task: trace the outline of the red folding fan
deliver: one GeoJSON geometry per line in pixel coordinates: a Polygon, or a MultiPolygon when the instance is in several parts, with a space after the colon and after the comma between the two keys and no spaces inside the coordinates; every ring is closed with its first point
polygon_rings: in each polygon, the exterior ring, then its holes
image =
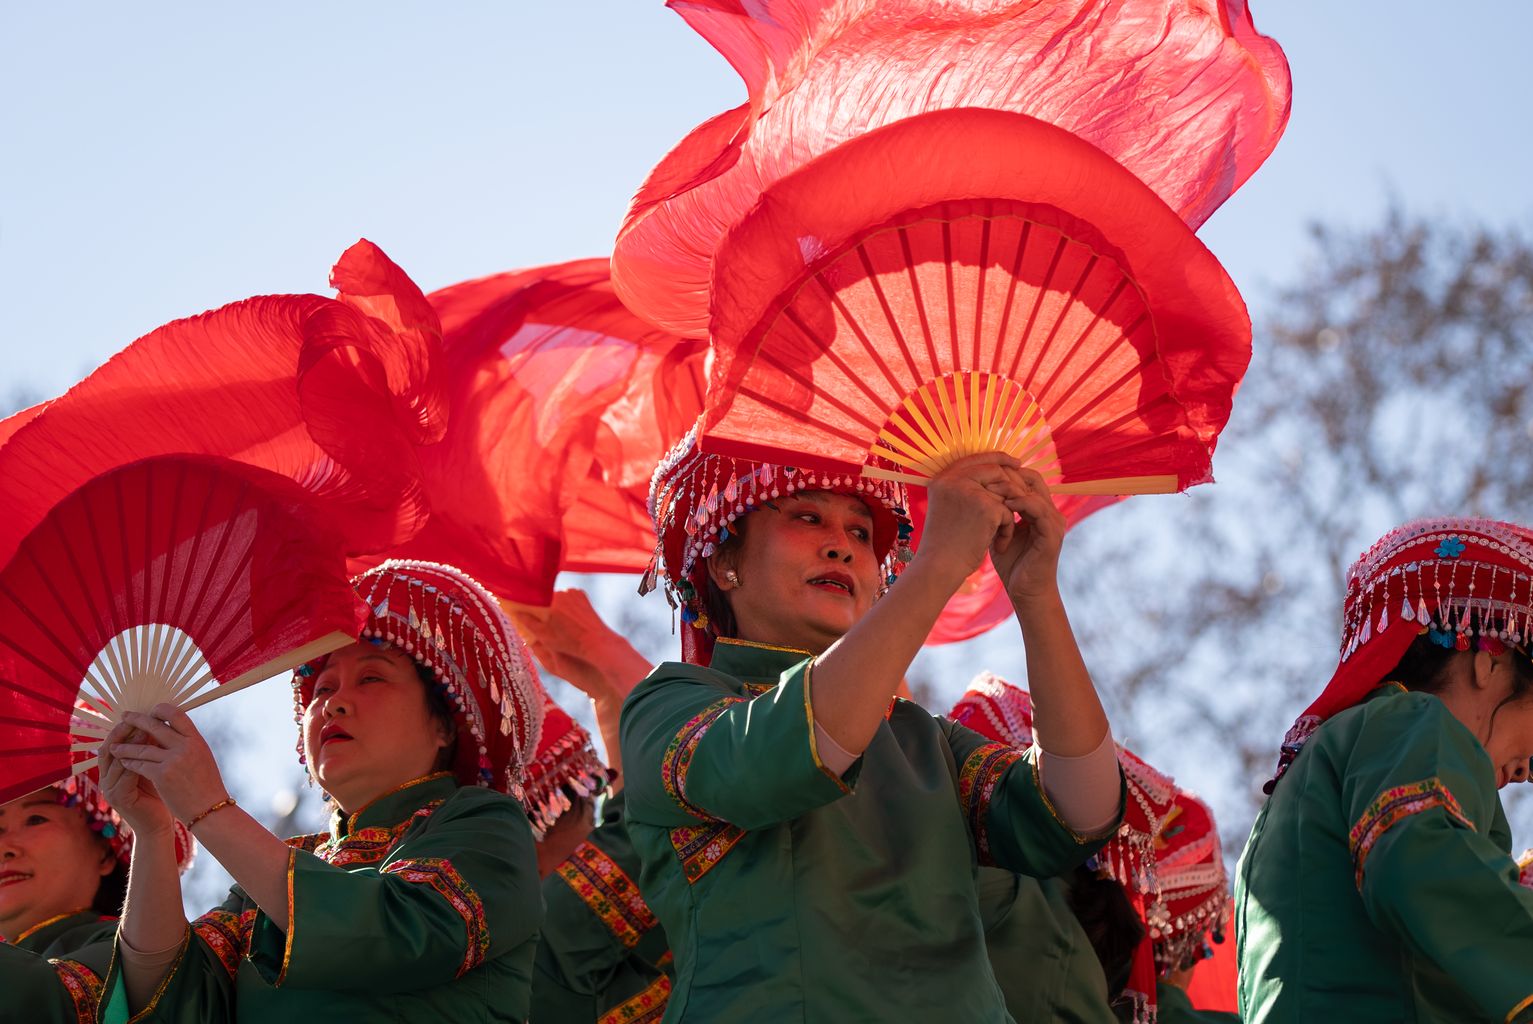
{"type": "Polygon", "coordinates": [[[1240,297],[1222,268],[1173,210],[1100,150],[1053,126],[1022,115],[980,109],[921,114],[849,141],[772,186],[723,243],[715,259],[712,332],[716,355],[702,444],[705,450],[920,483],[966,454],[1001,449],[1038,470],[1060,495],[1172,492],[1208,478],[1212,450],[1250,356],[1250,324],[1240,297]]]}
{"type": "Polygon", "coordinates": [[[526,609],[548,606],[559,570],[640,572],[653,554],[654,536],[646,507],[648,484],[656,462],[702,410],[704,344],[660,332],[631,315],[613,295],[606,259],[590,259],[505,273],[450,286],[429,296],[441,319],[451,423],[442,443],[420,453],[433,507],[432,518],[417,537],[379,556],[425,558],[457,564],[513,605],[526,609]]]}
{"type": "Polygon", "coordinates": [[[123,709],[144,709],[163,699],[192,706],[354,639],[361,622],[342,556],[407,540],[427,515],[415,449],[438,438],[443,426],[433,367],[439,363],[436,318],[418,289],[377,248],[364,240],[345,252],[333,271],[340,298],[301,295],[259,297],[163,326],[129,346],[61,397],[0,424],[0,607],[0,653],[9,651],[0,707],[10,731],[0,750],[0,788],[10,794],[60,779],[85,753],[70,747],[73,733],[88,747],[123,709]]]}
{"type": "Polygon", "coordinates": [[[0,575],[0,663],[9,668],[0,684],[0,803],[93,766],[95,746],[126,710],[145,711],[163,701],[189,710],[354,641],[367,611],[347,583],[340,539],[315,521],[308,494],[281,476],[222,460],[167,457],[136,462],[97,476],[59,502],[23,540],[0,575]]]}

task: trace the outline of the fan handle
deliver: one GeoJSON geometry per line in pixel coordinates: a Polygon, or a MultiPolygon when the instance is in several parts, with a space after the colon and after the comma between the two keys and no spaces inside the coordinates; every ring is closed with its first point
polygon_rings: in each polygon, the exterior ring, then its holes
{"type": "MultiPolygon", "coordinates": [[[[1173,475],[1152,475],[1067,481],[1049,485],[1049,494],[1057,495],[1117,496],[1151,494],[1169,494],[1178,492],[1178,478],[1173,475]]],[[[862,466],[862,476],[869,478],[894,481],[925,487],[932,477],[902,472],[875,466],[862,466]]]]}

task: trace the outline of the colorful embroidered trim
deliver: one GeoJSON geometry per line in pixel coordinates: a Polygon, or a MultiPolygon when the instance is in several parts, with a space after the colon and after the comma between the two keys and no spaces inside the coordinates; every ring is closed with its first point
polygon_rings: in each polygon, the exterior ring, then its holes
{"type": "Polygon", "coordinates": [[[381,869],[380,874],[395,874],[408,882],[428,885],[445,898],[465,922],[467,937],[465,957],[457,972],[458,978],[481,964],[487,956],[490,945],[490,937],[482,903],[477,894],[456,871],[447,859],[396,860],[381,869]]]}
{"type": "Polygon", "coordinates": [[[1533,995],[1529,995],[1513,1007],[1508,1013],[1505,1019],[1506,1024],[1510,1024],[1514,1019],[1531,1005],[1533,1005],[1533,995]]]}
{"type": "Polygon", "coordinates": [[[990,803],[997,783],[1012,764],[1023,756],[1023,751],[1001,743],[991,743],[979,747],[967,757],[960,771],[959,782],[960,803],[976,846],[980,863],[988,865],[993,863],[989,846],[987,822],[990,803]]]}
{"type": "Polygon", "coordinates": [[[60,981],[69,993],[74,1006],[77,1023],[84,1024],[95,1021],[103,987],[103,980],[89,968],[78,962],[66,959],[50,959],[49,963],[54,967],[60,981]]]}
{"type": "Polygon", "coordinates": [[[625,947],[634,948],[646,932],[656,927],[657,921],[638,889],[625,871],[599,848],[589,842],[582,842],[556,870],[557,875],[577,894],[625,947]]]}
{"type": "Polygon", "coordinates": [[[743,837],[745,830],[724,821],[700,826],[685,826],[671,829],[669,835],[672,846],[682,864],[687,881],[694,884],[720,862],[743,837]]]}
{"type": "Polygon", "coordinates": [[[661,766],[661,778],[667,792],[686,813],[703,821],[713,820],[713,816],[690,802],[685,798],[686,780],[692,759],[701,740],[714,723],[731,705],[744,702],[745,698],[727,697],[709,706],[684,724],[672,740],[664,754],[661,766]]]}
{"type": "Polygon", "coordinates": [[[197,919],[191,926],[193,933],[204,942],[225,969],[231,981],[235,979],[241,959],[248,954],[257,911],[251,909],[239,914],[221,910],[214,910],[197,919]]]}
{"type": "Polygon", "coordinates": [[[1408,816],[1439,807],[1472,831],[1475,827],[1443,782],[1437,776],[1414,783],[1390,788],[1379,795],[1349,831],[1349,844],[1354,861],[1356,886],[1361,889],[1365,862],[1372,849],[1387,830],[1408,816]]]}
{"type": "Polygon", "coordinates": [[[368,866],[382,861],[413,825],[428,818],[444,802],[438,799],[422,807],[404,821],[391,827],[372,826],[359,829],[346,836],[326,838],[311,851],[331,866],[344,867],[368,866]]]}
{"type": "Polygon", "coordinates": [[[664,1015],[671,988],[670,979],[662,975],[656,979],[642,991],[599,1017],[598,1024],[658,1024],[664,1015]]]}

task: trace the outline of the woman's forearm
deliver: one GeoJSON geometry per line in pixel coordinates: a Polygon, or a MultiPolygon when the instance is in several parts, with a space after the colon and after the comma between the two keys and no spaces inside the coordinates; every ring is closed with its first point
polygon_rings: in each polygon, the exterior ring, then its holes
{"type": "Polygon", "coordinates": [[[1034,704],[1034,726],[1038,744],[1049,753],[1066,757],[1081,757],[1097,749],[1109,731],[1109,724],[1074,637],[1064,606],[1057,588],[1037,597],[1014,603],[1024,643],[1028,685],[1034,704]]]}
{"type": "Polygon", "coordinates": [[[196,824],[195,837],[272,921],[285,930],[289,927],[287,876],[290,848],[240,807],[232,806],[210,814],[196,824]]]}
{"type": "Polygon", "coordinates": [[[185,937],[187,924],[182,904],[174,834],[168,831],[135,835],[127,892],[119,928],[119,937],[123,947],[123,979],[130,1005],[135,1011],[147,1004],[173,965],[175,957],[169,952],[179,948],[185,937]]]}
{"type": "Polygon", "coordinates": [[[811,681],[816,722],[841,748],[859,755],[871,741],[898,687],[957,585],[951,573],[918,559],[851,630],[827,649],[816,662],[811,681]]]}

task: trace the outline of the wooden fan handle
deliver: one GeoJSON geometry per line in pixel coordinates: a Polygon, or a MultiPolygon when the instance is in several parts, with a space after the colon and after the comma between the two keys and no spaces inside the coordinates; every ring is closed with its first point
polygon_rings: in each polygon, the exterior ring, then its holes
{"type": "MultiPolygon", "coordinates": [[[[1141,476],[1066,481],[1050,485],[1050,493],[1057,495],[1100,495],[1105,496],[1177,493],[1179,479],[1173,475],[1141,476]]],[[[925,487],[931,478],[875,466],[864,466],[861,473],[864,477],[901,482],[911,485],[925,487]]]]}

